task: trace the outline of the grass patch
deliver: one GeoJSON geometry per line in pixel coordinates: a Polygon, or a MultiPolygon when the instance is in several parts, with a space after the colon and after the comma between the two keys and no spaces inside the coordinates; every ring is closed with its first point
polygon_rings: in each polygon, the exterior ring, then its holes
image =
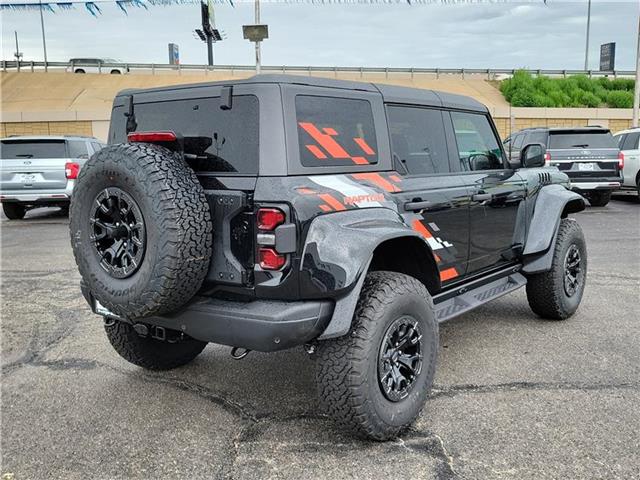
{"type": "Polygon", "coordinates": [[[610,79],[602,77],[597,79],[590,78],[585,75],[575,75],[564,78],[552,78],[545,76],[532,76],[528,71],[518,70],[511,78],[501,81],[499,89],[509,103],[515,107],[548,107],[552,108],[565,107],[589,107],[632,108],[634,87],[635,83],[633,79],[610,79]]]}

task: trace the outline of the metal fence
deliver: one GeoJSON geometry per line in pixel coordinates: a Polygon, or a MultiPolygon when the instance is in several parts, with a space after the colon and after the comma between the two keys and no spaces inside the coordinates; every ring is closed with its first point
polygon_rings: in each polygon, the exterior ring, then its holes
{"type": "MultiPolygon", "coordinates": [[[[256,70],[254,65],[217,65],[213,66],[192,64],[173,65],[167,64],[139,63],[93,63],[14,61],[2,60],[2,71],[62,71],[73,72],[77,68],[90,69],[99,73],[108,73],[115,68],[130,73],[154,74],[192,72],[201,72],[205,74],[212,72],[239,72],[251,72],[256,70]]],[[[385,67],[358,67],[302,66],[285,65],[281,66],[261,66],[262,73],[305,73],[309,75],[316,73],[334,73],[336,77],[340,73],[363,74],[382,74],[386,76],[394,74],[425,75],[432,75],[438,78],[445,75],[449,75],[463,77],[468,76],[485,77],[490,80],[512,76],[515,72],[522,69],[485,69],[463,68],[407,68],[385,67]]],[[[565,77],[571,75],[582,74],[591,77],[634,77],[636,72],[629,70],[603,71],[592,70],[526,69],[533,75],[544,75],[556,77],[565,77]]]]}

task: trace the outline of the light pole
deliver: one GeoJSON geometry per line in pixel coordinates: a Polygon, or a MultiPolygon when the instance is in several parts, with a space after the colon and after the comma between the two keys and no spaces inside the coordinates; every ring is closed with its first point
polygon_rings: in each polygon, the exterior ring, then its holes
{"type": "Polygon", "coordinates": [[[48,71],[47,60],[46,40],[45,35],[45,31],[43,15],[43,7],[42,0],[39,0],[40,12],[41,27],[42,35],[43,46],[44,56],[44,60],[45,72],[48,71]]]}
{"type": "MultiPolygon", "coordinates": [[[[256,73],[259,74],[261,73],[261,41],[255,41],[256,67],[256,73]]],[[[259,0],[255,0],[255,24],[258,25],[260,24],[260,5],[259,0]]]]}
{"type": "Polygon", "coordinates": [[[587,71],[588,69],[588,63],[589,47],[590,27],[591,5],[591,0],[588,0],[587,24],[586,33],[586,40],[585,55],[584,70],[587,71]]]}
{"type": "Polygon", "coordinates": [[[16,59],[17,70],[19,73],[20,69],[20,63],[21,59],[23,56],[22,52],[20,52],[19,48],[17,31],[14,31],[15,37],[16,50],[14,55],[16,59]]]}
{"type": "Polygon", "coordinates": [[[635,86],[634,95],[633,116],[632,125],[634,128],[639,126],[639,119],[640,97],[640,15],[639,13],[638,22],[638,33],[637,48],[636,63],[635,86]]]}

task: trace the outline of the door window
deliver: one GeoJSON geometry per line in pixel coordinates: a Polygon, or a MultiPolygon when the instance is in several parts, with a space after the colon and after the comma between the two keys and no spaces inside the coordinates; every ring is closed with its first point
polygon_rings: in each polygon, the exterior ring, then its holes
{"type": "Polygon", "coordinates": [[[504,169],[502,149],[488,119],[485,115],[459,112],[452,112],[451,116],[458,148],[459,157],[463,169],[468,171],[504,169]]]}
{"type": "Polygon", "coordinates": [[[444,173],[450,171],[442,113],[438,110],[411,107],[389,106],[387,110],[392,150],[395,160],[401,163],[405,168],[408,174],[413,175],[444,173]]]}
{"type": "Polygon", "coordinates": [[[518,150],[521,148],[524,142],[525,134],[518,134],[514,139],[512,146],[513,149],[518,150]]]}

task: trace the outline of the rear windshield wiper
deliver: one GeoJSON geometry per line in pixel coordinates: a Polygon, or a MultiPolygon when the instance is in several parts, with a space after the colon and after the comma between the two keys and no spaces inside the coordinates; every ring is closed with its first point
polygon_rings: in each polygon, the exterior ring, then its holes
{"type": "Polygon", "coordinates": [[[575,145],[572,145],[572,148],[585,148],[589,146],[588,144],[579,144],[575,145]]]}
{"type": "Polygon", "coordinates": [[[19,158],[32,158],[35,156],[32,154],[17,154],[16,157],[19,158]]]}

